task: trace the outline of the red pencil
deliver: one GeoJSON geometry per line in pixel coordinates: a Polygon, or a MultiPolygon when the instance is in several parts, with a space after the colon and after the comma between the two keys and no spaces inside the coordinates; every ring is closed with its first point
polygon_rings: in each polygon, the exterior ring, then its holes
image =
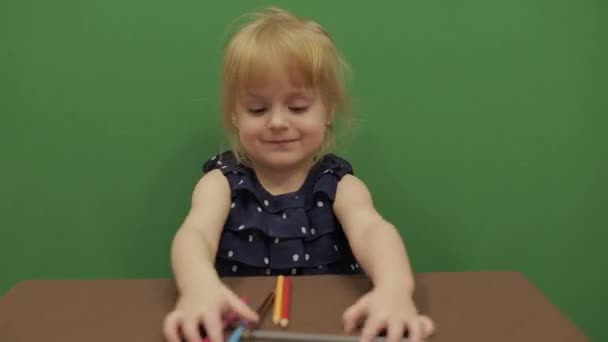
{"type": "Polygon", "coordinates": [[[282,305],[280,317],[280,325],[284,328],[288,326],[289,320],[289,316],[291,297],[291,277],[285,277],[283,287],[282,301],[282,305]]]}

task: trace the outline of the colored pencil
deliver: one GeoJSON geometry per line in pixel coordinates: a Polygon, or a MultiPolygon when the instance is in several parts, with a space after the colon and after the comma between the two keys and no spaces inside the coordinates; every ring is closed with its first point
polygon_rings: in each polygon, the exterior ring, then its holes
{"type": "MultiPolygon", "coordinates": [[[[252,330],[243,334],[243,337],[251,339],[273,340],[284,341],[295,341],[318,342],[359,342],[361,337],[359,336],[338,335],[324,334],[296,333],[284,331],[253,330],[252,330]]],[[[383,337],[377,337],[372,341],[377,342],[382,342],[387,340],[383,337]]],[[[408,338],[402,338],[400,342],[407,342],[408,338]]]]}
{"type": "MultiPolygon", "coordinates": [[[[223,323],[223,329],[226,330],[237,322],[239,318],[238,314],[234,312],[230,312],[227,316],[223,323]]],[[[211,341],[209,337],[207,336],[203,338],[202,342],[209,342],[211,341]]],[[[247,297],[242,297],[242,299],[247,305],[249,302],[247,297]]]]}
{"type": "MultiPolygon", "coordinates": [[[[261,322],[266,313],[273,303],[273,301],[275,297],[275,292],[271,291],[267,296],[260,306],[258,307],[257,311],[259,318],[259,322],[261,322]]],[[[252,327],[251,324],[250,327],[252,327]]]]}
{"type": "Polygon", "coordinates": [[[273,314],[273,318],[272,320],[275,325],[279,324],[282,305],[282,296],[283,288],[284,276],[280,274],[277,278],[275,294],[274,310],[273,314]]]}
{"type": "Polygon", "coordinates": [[[289,323],[289,315],[291,299],[291,292],[292,286],[291,277],[285,277],[283,284],[282,303],[281,308],[280,323],[281,327],[286,328],[289,323]]]}
{"type": "Polygon", "coordinates": [[[236,328],[232,333],[229,338],[227,342],[239,342],[241,337],[245,331],[246,329],[246,324],[242,324],[236,328]]]}

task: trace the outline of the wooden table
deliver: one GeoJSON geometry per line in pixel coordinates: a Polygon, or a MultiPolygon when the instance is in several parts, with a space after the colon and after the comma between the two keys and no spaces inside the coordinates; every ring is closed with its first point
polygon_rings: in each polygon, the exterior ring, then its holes
{"type": "MultiPolygon", "coordinates": [[[[0,342],[54,342],[163,341],[162,324],[165,315],[175,305],[176,289],[172,279],[108,280],[38,280],[19,283],[0,300],[0,342]]],[[[416,275],[417,289],[414,298],[420,310],[433,318],[438,328],[437,333],[430,341],[464,341],[471,342],[508,341],[561,342],[588,341],[587,337],[538,290],[518,272],[456,272],[452,273],[426,273],[416,275]]],[[[291,321],[288,330],[300,332],[331,333],[342,333],[341,316],[344,310],[371,287],[369,281],[361,276],[302,276],[293,278],[293,295],[291,321]]],[[[224,281],[240,295],[248,296],[254,308],[275,285],[275,277],[224,278],[224,281]]],[[[260,327],[266,329],[274,329],[270,321],[270,315],[266,315],[260,327]]]]}

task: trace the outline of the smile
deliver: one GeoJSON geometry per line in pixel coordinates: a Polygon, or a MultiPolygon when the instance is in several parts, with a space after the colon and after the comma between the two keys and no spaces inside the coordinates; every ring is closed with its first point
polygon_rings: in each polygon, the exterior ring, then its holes
{"type": "Polygon", "coordinates": [[[297,139],[283,139],[279,140],[269,140],[265,141],[266,143],[271,144],[285,144],[297,141],[297,139]]]}

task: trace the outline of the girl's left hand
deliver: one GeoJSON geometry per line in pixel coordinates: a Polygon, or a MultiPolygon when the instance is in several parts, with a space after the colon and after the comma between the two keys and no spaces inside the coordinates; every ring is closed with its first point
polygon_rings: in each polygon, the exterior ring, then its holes
{"type": "Polygon", "coordinates": [[[365,320],[361,335],[361,342],[370,342],[384,330],[386,330],[386,342],[400,341],[403,337],[406,330],[408,333],[408,341],[413,342],[419,342],[424,340],[434,332],[434,325],[432,321],[429,317],[419,314],[411,297],[402,289],[396,288],[375,288],[361,298],[344,312],[343,319],[346,332],[350,333],[357,327],[359,322],[365,320]]]}

